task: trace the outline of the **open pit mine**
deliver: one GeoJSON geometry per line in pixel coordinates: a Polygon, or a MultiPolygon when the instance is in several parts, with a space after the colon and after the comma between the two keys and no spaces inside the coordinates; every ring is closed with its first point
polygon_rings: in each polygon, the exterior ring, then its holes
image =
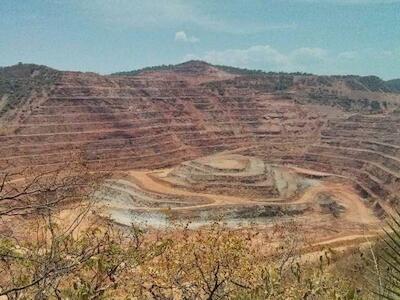
{"type": "Polygon", "coordinates": [[[366,233],[378,231],[382,217],[398,205],[400,198],[400,91],[377,77],[343,76],[319,76],[307,74],[266,73],[212,65],[199,61],[192,61],[181,64],[102,76],[94,73],[58,71],[42,66],[20,64],[0,69],[0,123],[0,169],[18,172],[26,167],[47,171],[79,158],[91,172],[107,172],[111,174],[95,194],[100,214],[120,224],[140,223],[157,227],[169,226],[173,222],[190,222],[191,226],[200,226],[219,218],[231,226],[263,226],[294,220],[303,224],[304,232],[314,234],[318,242],[360,239],[366,233]]]}

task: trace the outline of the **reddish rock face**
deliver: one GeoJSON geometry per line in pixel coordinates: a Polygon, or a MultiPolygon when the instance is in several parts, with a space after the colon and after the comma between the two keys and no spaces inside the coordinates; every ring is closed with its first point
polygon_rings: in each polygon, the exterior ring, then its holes
{"type": "Polygon", "coordinates": [[[244,155],[258,156],[268,163],[287,164],[337,174],[355,182],[361,191],[370,197],[383,198],[398,193],[400,176],[400,116],[392,113],[400,103],[398,94],[373,91],[359,85],[349,85],[349,78],[324,77],[300,75],[244,75],[234,74],[201,62],[190,62],[167,70],[143,72],[133,76],[114,75],[102,76],[93,73],[61,72],[54,85],[47,88],[46,93],[31,99],[22,109],[23,113],[21,118],[0,135],[0,167],[22,168],[28,166],[45,169],[62,164],[78,155],[83,157],[86,164],[94,170],[156,169],[176,165],[184,161],[227,150],[244,155]]]}

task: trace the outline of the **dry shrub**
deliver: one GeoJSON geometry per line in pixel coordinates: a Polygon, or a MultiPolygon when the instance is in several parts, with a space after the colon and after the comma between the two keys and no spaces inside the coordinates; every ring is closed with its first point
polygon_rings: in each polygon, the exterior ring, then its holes
{"type": "Polygon", "coordinates": [[[18,238],[11,229],[11,235],[0,234],[0,294],[10,299],[212,299],[367,299],[369,295],[360,283],[363,278],[356,278],[353,268],[357,267],[357,273],[365,272],[366,266],[359,253],[349,255],[339,261],[334,251],[327,251],[310,263],[306,263],[301,255],[305,240],[295,222],[281,223],[266,229],[233,229],[218,221],[204,228],[191,229],[187,226],[177,225],[171,229],[147,233],[134,226],[129,228],[117,226],[111,222],[87,222],[92,207],[91,196],[99,183],[97,178],[93,178],[91,173],[79,170],[71,172],[63,171],[29,177],[29,181],[8,181],[9,173],[4,173],[0,191],[0,218],[7,219],[7,223],[12,225],[23,216],[31,226],[24,228],[23,239],[18,238]],[[73,208],[66,221],[58,218],[72,201],[73,208]],[[25,216],[35,214],[35,218],[25,216]]]}
{"type": "Polygon", "coordinates": [[[235,230],[220,223],[215,223],[209,227],[196,230],[184,229],[164,237],[169,240],[165,251],[159,256],[141,266],[136,278],[140,278],[138,288],[143,299],[236,299],[241,300],[260,299],[375,299],[364,276],[368,274],[370,280],[376,280],[369,270],[371,264],[366,259],[368,251],[356,249],[343,254],[327,249],[310,257],[303,256],[304,238],[294,222],[274,226],[262,233],[256,230],[235,230]]]}
{"type": "Polygon", "coordinates": [[[95,224],[75,235],[63,234],[66,229],[47,219],[45,227],[40,227],[43,232],[34,242],[17,244],[11,240],[2,240],[0,247],[1,267],[4,271],[1,275],[1,287],[3,293],[8,290],[9,299],[197,299],[283,299],[370,299],[374,299],[366,288],[361,274],[367,273],[367,265],[363,257],[364,253],[359,251],[343,256],[327,250],[311,262],[305,263],[300,254],[298,242],[291,242],[299,232],[284,234],[282,228],[269,234],[273,255],[257,247],[259,240],[266,238],[255,230],[235,230],[217,222],[210,227],[193,230],[179,227],[172,231],[152,232],[147,233],[135,227],[121,228],[109,223],[95,224]],[[278,244],[271,241],[271,234],[277,234],[282,240],[278,244]]]}
{"type": "Polygon", "coordinates": [[[158,257],[144,265],[140,273],[142,280],[141,287],[144,293],[156,299],[223,299],[233,294],[238,290],[247,289],[253,286],[261,274],[261,269],[257,267],[257,250],[252,247],[250,241],[231,229],[225,227],[218,223],[214,223],[210,228],[193,231],[186,228],[169,238],[168,248],[158,257]]]}

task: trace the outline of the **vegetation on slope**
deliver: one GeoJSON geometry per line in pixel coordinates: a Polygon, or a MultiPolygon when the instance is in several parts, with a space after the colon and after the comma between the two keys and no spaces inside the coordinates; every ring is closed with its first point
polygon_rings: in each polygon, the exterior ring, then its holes
{"type": "MultiPolygon", "coordinates": [[[[375,299],[374,294],[369,290],[362,277],[372,266],[366,252],[358,251],[341,256],[337,256],[334,251],[328,250],[315,258],[315,262],[308,263],[302,262],[293,242],[294,234],[284,238],[279,245],[271,245],[271,251],[275,251],[273,256],[263,254],[263,250],[252,244],[257,240],[257,233],[246,233],[230,229],[216,223],[210,228],[193,231],[183,227],[177,227],[175,231],[162,232],[155,237],[149,232],[145,232],[136,227],[120,228],[110,223],[100,224],[91,224],[87,229],[79,230],[73,223],[61,225],[52,214],[44,214],[32,235],[33,239],[29,241],[23,241],[2,237],[0,241],[0,269],[4,270],[0,279],[1,293],[11,299],[208,299],[266,300],[307,299],[375,299]],[[73,230],[68,230],[72,226],[73,230]]],[[[371,280],[377,280],[372,275],[371,280]]]]}
{"type": "Polygon", "coordinates": [[[387,108],[387,104],[385,101],[381,101],[366,99],[352,99],[348,97],[336,95],[329,94],[322,91],[318,91],[309,94],[309,98],[303,99],[296,99],[295,102],[302,104],[316,104],[323,105],[340,108],[345,111],[352,112],[374,113],[378,113],[382,112],[382,110],[387,108]]]}
{"type": "Polygon", "coordinates": [[[216,67],[222,70],[232,74],[241,75],[252,75],[250,76],[259,75],[266,75],[270,76],[272,75],[277,76],[288,75],[309,76],[314,75],[310,73],[298,72],[274,72],[270,71],[268,72],[261,70],[257,70],[242,68],[228,66],[222,65],[214,65],[214,67],[216,67]]]}
{"type": "Polygon", "coordinates": [[[293,78],[293,76],[317,76],[321,84],[325,83],[329,83],[330,79],[344,80],[348,85],[350,87],[356,90],[367,90],[377,92],[400,92],[400,79],[396,79],[388,81],[385,81],[376,76],[368,76],[346,75],[318,76],[310,73],[298,72],[276,72],[250,69],[221,65],[214,65],[201,61],[194,60],[178,64],[172,64],[148,67],[135,70],[114,73],[111,75],[121,75],[132,76],[137,75],[143,72],[154,71],[176,71],[183,67],[192,65],[206,65],[217,68],[228,73],[243,76],[247,76],[276,77],[274,76],[293,78]]]}
{"type": "Polygon", "coordinates": [[[394,300],[400,299],[400,215],[398,211],[395,217],[391,216],[390,220],[388,224],[389,230],[385,230],[385,236],[383,240],[383,246],[380,252],[380,258],[383,264],[385,272],[384,274],[379,274],[380,276],[378,283],[377,295],[383,298],[383,299],[394,300]]]}
{"type": "Polygon", "coordinates": [[[172,64],[156,66],[142,68],[140,69],[129,71],[113,73],[112,75],[120,75],[133,76],[139,74],[143,72],[152,71],[173,71],[190,64],[197,64],[208,65],[214,67],[231,74],[247,76],[266,75],[312,75],[308,73],[296,72],[292,73],[278,72],[267,72],[260,70],[255,70],[243,68],[234,67],[222,65],[214,65],[201,61],[192,60],[192,61],[185,62],[180,64],[172,64]]]}
{"type": "Polygon", "coordinates": [[[53,69],[44,66],[32,64],[24,64],[20,63],[13,66],[0,68],[0,116],[9,111],[22,106],[34,93],[38,94],[42,93],[44,88],[51,86],[55,81],[59,75],[59,72],[53,69]]]}
{"type": "Polygon", "coordinates": [[[294,82],[294,75],[278,75],[280,76],[272,75],[249,75],[244,77],[239,77],[232,79],[221,81],[214,81],[203,83],[202,86],[206,87],[212,91],[216,92],[220,95],[224,95],[225,89],[229,89],[231,87],[242,89],[252,89],[255,91],[263,92],[267,93],[271,92],[284,91],[289,89],[293,86],[294,82]]]}
{"type": "Polygon", "coordinates": [[[387,85],[387,82],[376,76],[356,76],[353,75],[349,76],[337,77],[344,79],[347,85],[351,88],[355,90],[366,90],[374,92],[392,92],[391,88],[387,85]]]}
{"type": "MultiPolygon", "coordinates": [[[[396,284],[391,277],[397,280],[398,276],[390,270],[398,270],[398,254],[377,248],[370,244],[367,248],[354,249],[341,254],[330,248],[305,256],[303,250],[308,244],[294,222],[277,225],[265,232],[255,229],[232,229],[217,221],[209,227],[192,230],[185,225],[178,224],[174,227],[166,230],[148,232],[136,227],[120,227],[108,221],[99,221],[91,212],[92,207],[91,196],[103,179],[95,177],[78,166],[65,174],[62,170],[33,177],[22,186],[0,177],[0,217],[2,224],[10,224],[12,229],[0,231],[0,294],[10,299],[174,299],[234,299],[238,300],[293,299],[376,299],[376,293],[393,290],[393,286],[385,283],[396,284]],[[380,255],[375,255],[376,251],[391,256],[383,261],[385,269],[381,271],[380,255]],[[71,208],[71,199],[75,200],[71,208]]],[[[394,231],[386,245],[398,247],[398,232],[394,231]]]]}
{"type": "Polygon", "coordinates": [[[400,79],[395,79],[387,81],[386,80],[386,84],[392,91],[400,93],[400,79]]]}
{"type": "Polygon", "coordinates": [[[129,71],[123,71],[110,74],[113,75],[132,76],[137,75],[143,72],[150,71],[156,71],[173,70],[175,66],[175,65],[172,64],[164,65],[165,64],[157,66],[145,67],[140,69],[129,71]]]}

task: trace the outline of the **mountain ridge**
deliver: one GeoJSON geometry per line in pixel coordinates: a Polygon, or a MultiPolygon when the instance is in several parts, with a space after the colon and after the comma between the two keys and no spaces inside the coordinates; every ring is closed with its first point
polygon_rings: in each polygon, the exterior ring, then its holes
{"type": "Polygon", "coordinates": [[[276,92],[296,94],[296,101],[303,104],[311,103],[315,104],[340,107],[341,109],[354,111],[363,110],[379,111],[388,109],[392,106],[398,106],[396,98],[400,93],[399,80],[385,81],[376,76],[340,75],[317,75],[306,73],[298,73],[266,72],[259,70],[250,70],[227,66],[213,65],[203,61],[193,60],[174,65],[166,65],[150,67],[133,71],[116,73],[109,75],[103,75],[93,72],[61,71],[42,65],[19,63],[15,65],[6,67],[0,67],[0,119],[4,115],[9,115],[6,120],[12,120],[20,112],[29,112],[30,108],[26,103],[35,103],[35,98],[41,99],[55,87],[58,79],[65,76],[93,78],[94,82],[113,81],[113,78],[126,77],[149,80],[179,82],[208,89],[222,96],[224,86],[232,86],[253,89],[258,92],[276,92]]]}
{"type": "Polygon", "coordinates": [[[224,65],[216,65],[200,60],[190,60],[176,64],[167,64],[151,66],[141,68],[129,71],[121,71],[108,74],[102,74],[90,71],[83,71],[59,70],[46,65],[31,63],[19,63],[7,66],[0,66],[0,76],[11,75],[15,78],[15,74],[21,73],[21,70],[47,69],[56,72],[66,72],[91,73],[103,76],[133,76],[138,75],[144,72],[159,71],[178,70],[185,66],[196,67],[212,67],[220,69],[223,71],[236,75],[256,75],[279,76],[289,75],[296,76],[306,76],[329,77],[337,78],[341,79],[350,78],[374,79],[383,82],[393,88],[393,91],[397,92],[400,91],[400,78],[395,78],[387,80],[384,80],[378,76],[374,75],[357,75],[353,74],[343,75],[332,74],[328,75],[322,75],[298,71],[294,72],[266,71],[259,69],[250,69],[224,65]]]}

